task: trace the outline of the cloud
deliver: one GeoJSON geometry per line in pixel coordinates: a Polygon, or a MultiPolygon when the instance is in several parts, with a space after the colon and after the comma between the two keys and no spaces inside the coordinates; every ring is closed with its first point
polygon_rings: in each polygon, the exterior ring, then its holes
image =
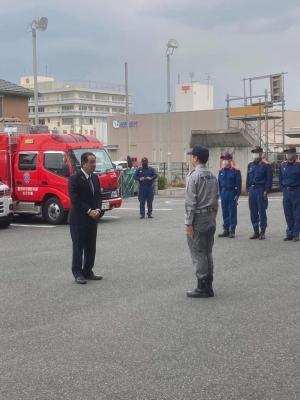
{"type": "Polygon", "coordinates": [[[90,0],[80,3],[67,0],[50,0],[46,2],[38,0],[27,0],[23,2],[15,0],[6,1],[0,0],[0,46],[5,56],[0,65],[0,77],[17,82],[24,72],[31,73],[32,54],[31,37],[28,27],[35,16],[47,16],[49,20],[47,31],[38,33],[38,60],[40,73],[45,73],[45,66],[58,79],[84,79],[105,82],[124,83],[124,62],[128,61],[130,90],[135,94],[135,111],[140,112],[164,111],[166,107],[166,63],[165,50],[168,39],[174,36],[179,42],[180,46],[171,58],[172,84],[174,88],[179,72],[182,80],[189,80],[189,72],[195,72],[195,79],[204,80],[208,72],[215,87],[215,103],[217,107],[225,107],[225,93],[242,94],[242,77],[260,75],[283,71],[289,71],[286,82],[288,104],[294,108],[300,108],[298,97],[300,54],[295,50],[300,32],[298,25],[300,10],[297,1],[289,0],[285,2],[232,0],[139,0],[116,1],[90,0]]]}

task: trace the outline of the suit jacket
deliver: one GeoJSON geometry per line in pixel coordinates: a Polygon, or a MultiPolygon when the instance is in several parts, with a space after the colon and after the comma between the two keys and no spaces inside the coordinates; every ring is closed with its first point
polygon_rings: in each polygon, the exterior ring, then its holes
{"type": "Polygon", "coordinates": [[[93,172],[91,176],[94,189],[94,195],[91,189],[90,185],[82,171],[80,171],[75,174],[69,177],[69,194],[71,202],[71,207],[68,220],[71,225],[87,225],[92,224],[97,222],[92,219],[87,213],[90,209],[101,209],[101,189],[99,180],[98,176],[93,172]]]}

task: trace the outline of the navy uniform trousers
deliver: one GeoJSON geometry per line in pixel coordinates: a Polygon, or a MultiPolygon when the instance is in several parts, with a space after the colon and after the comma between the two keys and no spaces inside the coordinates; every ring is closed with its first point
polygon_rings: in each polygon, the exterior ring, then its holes
{"type": "Polygon", "coordinates": [[[287,229],[286,232],[288,237],[299,237],[300,229],[300,187],[294,190],[290,190],[287,188],[283,188],[283,205],[285,217],[287,225],[287,229]]]}

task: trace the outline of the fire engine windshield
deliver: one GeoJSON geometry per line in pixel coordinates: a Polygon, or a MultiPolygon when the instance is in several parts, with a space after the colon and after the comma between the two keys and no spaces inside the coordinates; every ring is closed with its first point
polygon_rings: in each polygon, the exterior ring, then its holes
{"type": "Polygon", "coordinates": [[[102,149],[75,149],[77,150],[73,150],[69,151],[71,162],[76,171],[78,171],[81,167],[81,155],[86,152],[92,152],[96,157],[96,166],[95,173],[101,174],[102,173],[108,172],[112,170],[114,170],[111,160],[106,150],[102,149]]]}

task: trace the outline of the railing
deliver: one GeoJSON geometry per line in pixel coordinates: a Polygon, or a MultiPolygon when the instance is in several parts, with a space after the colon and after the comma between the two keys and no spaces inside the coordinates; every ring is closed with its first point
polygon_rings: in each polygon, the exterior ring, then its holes
{"type": "Polygon", "coordinates": [[[50,81],[48,82],[39,82],[38,85],[40,90],[60,90],[65,89],[70,90],[71,89],[77,90],[81,89],[94,90],[107,90],[111,91],[125,93],[125,85],[117,84],[106,83],[91,81],[50,81]]]}
{"type": "MultiPolygon", "coordinates": [[[[89,99],[78,97],[76,98],[62,99],[56,98],[58,99],[47,99],[39,98],[38,101],[39,105],[44,104],[44,105],[63,104],[86,104],[109,105],[111,106],[115,104],[118,105],[124,105],[125,108],[125,100],[123,101],[112,100],[96,99],[89,99]]],[[[30,99],[28,104],[30,105],[28,106],[34,106],[34,100],[30,99]]],[[[132,105],[132,101],[128,103],[132,105]]]]}
{"type": "MultiPolygon", "coordinates": [[[[56,117],[70,116],[83,117],[99,117],[104,116],[106,117],[113,114],[125,114],[125,109],[123,113],[119,112],[101,111],[88,111],[70,110],[66,110],[64,111],[39,112],[39,118],[56,117]]],[[[30,118],[34,118],[35,114],[30,112],[29,117],[30,118]]]]}

